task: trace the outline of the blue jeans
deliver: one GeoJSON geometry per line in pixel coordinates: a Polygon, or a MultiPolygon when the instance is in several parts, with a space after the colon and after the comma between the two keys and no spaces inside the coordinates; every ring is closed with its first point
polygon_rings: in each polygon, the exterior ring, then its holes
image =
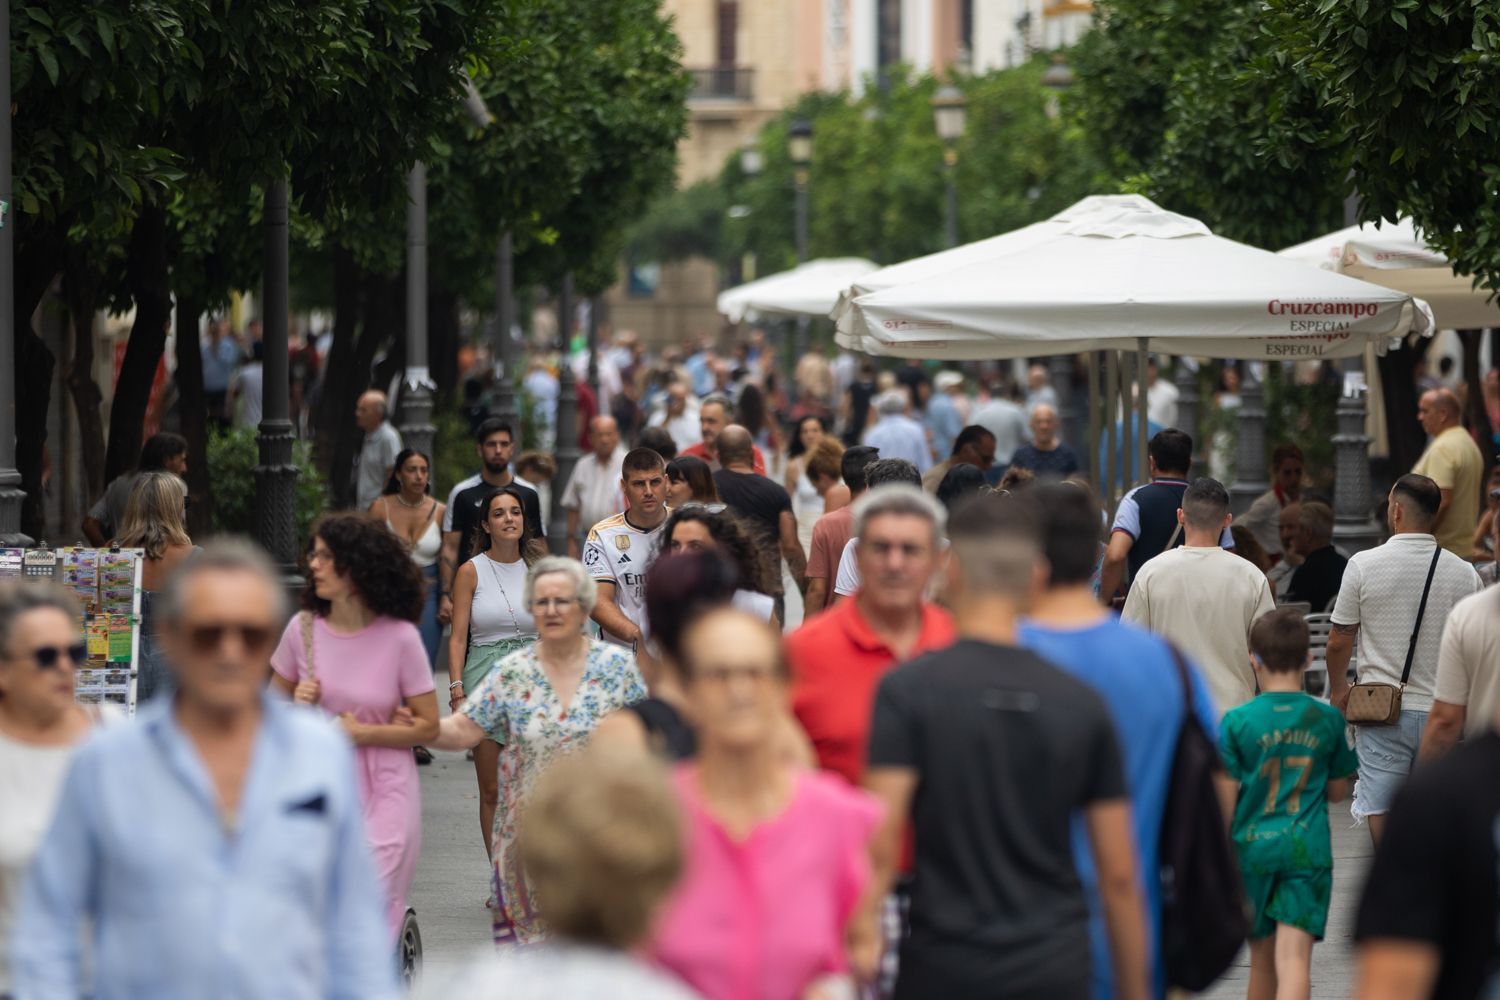
{"type": "Polygon", "coordinates": [[[442,635],[442,629],[437,619],[439,596],[438,567],[436,563],[421,569],[428,583],[427,592],[418,626],[422,641],[428,656],[430,669],[435,669],[438,648],[442,635]]]}
{"type": "Polygon", "coordinates": [[[1428,715],[1426,710],[1403,710],[1397,722],[1390,725],[1356,725],[1356,746],[1359,768],[1351,811],[1357,821],[1372,815],[1381,815],[1388,812],[1396,794],[1413,768],[1428,715]]]}

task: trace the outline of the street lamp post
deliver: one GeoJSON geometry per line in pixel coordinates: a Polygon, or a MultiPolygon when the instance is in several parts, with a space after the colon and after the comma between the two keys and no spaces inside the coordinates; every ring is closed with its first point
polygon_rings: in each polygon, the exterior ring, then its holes
{"type": "Polygon", "coordinates": [[[1338,432],[1332,439],[1335,449],[1334,525],[1333,538],[1339,548],[1350,554],[1374,547],[1380,541],[1380,528],[1371,516],[1371,489],[1369,456],[1370,438],[1365,432],[1365,387],[1361,385],[1346,387],[1337,405],[1338,432]]]}
{"type": "Polygon", "coordinates": [[[514,324],[514,257],[512,232],[507,228],[501,234],[497,245],[495,276],[495,331],[493,351],[496,382],[495,401],[496,415],[514,428],[519,428],[520,420],[516,399],[516,375],[512,331],[514,324]]]}
{"type": "Polygon", "coordinates": [[[557,437],[555,451],[557,470],[555,481],[560,486],[552,491],[552,508],[548,537],[552,552],[566,555],[568,548],[567,513],[563,506],[565,488],[580,457],[578,445],[576,380],[572,365],[571,344],[574,315],[574,276],[569,272],[563,276],[558,296],[559,389],[557,402],[556,431],[557,437]]]}
{"type": "Polygon", "coordinates": [[[1254,375],[1247,363],[1241,382],[1241,404],[1236,414],[1237,436],[1237,453],[1234,482],[1229,488],[1231,511],[1235,516],[1243,515],[1258,497],[1268,489],[1265,438],[1267,415],[1263,385],[1254,375]]]}
{"type": "Polygon", "coordinates": [[[29,545],[32,540],[21,532],[21,514],[25,493],[20,488],[22,478],[17,467],[15,433],[16,366],[14,362],[14,253],[12,198],[11,107],[9,1],[0,0],[0,107],[6,110],[0,117],[0,367],[5,370],[0,376],[0,545],[15,547],[29,545]]]}
{"type": "MultiPolygon", "coordinates": [[[[813,150],[813,127],[806,118],[798,118],[791,123],[788,132],[788,155],[793,168],[795,195],[795,239],[798,264],[808,261],[808,189],[809,171],[813,150]]],[[[808,318],[802,315],[797,321],[797,328],[794,364],[808,351],[808,318]]]]}
{"type": "Polygon", "coordinates": [[[417,162],[408,174],[406,315],[406,366],[400,394],[400,429],[404,445],[431,457],[436,428],[431,423],[435,385],[429,375],[427,310],[428,288],[427,245],[427,188],[425,163],[417,162]]]}
{"type": "Polygon", "coordinates": [[[288,334],[289,274],[288,181],[282,177],[269,182],[264,195],[262,320],[264,349],[263,416],[258,428],[259,464],[253,469],[256,486],[256,539],[278,565],[289,590],[299,590],[304,582],[297,570],[297,545],[295,488],[298,472],[293,460],[294,434],[290,419],[288,334]]]}
{"type": "Polygon", "coordinates": [[[953,84],[946,84],[938,90],[932,99],[936,132],[944,147],[946,202],[945,242],[947,247],[952,248],[958,245],[958,227],[955,170],[957,158],[957,143],[964,133],[966,126],[967,101],[962,92],[953,84]]]}

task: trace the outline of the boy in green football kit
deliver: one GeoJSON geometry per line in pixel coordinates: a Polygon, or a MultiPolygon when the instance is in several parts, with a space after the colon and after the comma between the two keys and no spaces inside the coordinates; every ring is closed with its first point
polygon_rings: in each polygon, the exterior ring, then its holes
{"type": "Polygon", "coordinates": [[[1284,609],[1265,614],[1254,623],[1249,636],[1253,665],[1261,694],[1224,715],[1220,727],[1222,755],[1228,776],[1240,784],[1231,833],[1253,919],[1250,935],[1251,966],[1247,1000],[1305,1000],[1310,994],[1310,963],[1313,943],[1324,936],[1332,885],[1332,855],[1326,803],[1346,798],[1358,759],[1346,740],[1344,716],[1335,708],[1304,693],[1301,676],[1309,661],[1308,626],[1296,610],[1284,609]]]}

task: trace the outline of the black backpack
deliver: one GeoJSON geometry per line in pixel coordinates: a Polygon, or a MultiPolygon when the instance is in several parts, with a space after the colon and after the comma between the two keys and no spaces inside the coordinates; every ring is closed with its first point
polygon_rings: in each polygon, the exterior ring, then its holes
{"type": "Polygon", "coordinates": [[[1178,738],[1159,840],[1159,857],[1162,898],[1161,945],[1168,985],[1196,992],[1205,989],[1230,966],[1250,930],[1240,877],[1215,787],[1215,776],[1223,769],[1217,747],[1204,730],[1193,708],[1189,670],[1180,652],[1172,648],[1184,694],[1185,717],[1178,738]]]}

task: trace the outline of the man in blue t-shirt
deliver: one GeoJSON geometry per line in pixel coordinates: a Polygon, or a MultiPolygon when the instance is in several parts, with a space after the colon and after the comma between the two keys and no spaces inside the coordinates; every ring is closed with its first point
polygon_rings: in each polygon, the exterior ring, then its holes
{"type": "MultiPolygon", "coordinates": [[[[1099,557],[1100,511],[1085,488],[1066,483],[1040,485],[1032,491],[1038,510],[1043,544],[1052,575],[1046,592],[1038,598],[1021,631],[1021,643],[1095,689],[1103,699],[1114,724],[1123,758],[1151,929],[1155,995],[1161,997],[1165,987],[1159,946],[1161,905],[1157,855],[1162,821],[1179,732],[1184,719],[1184,700],[1173,653],[1165,640],[1119,620],[1097,602],[1090,581],[1099,557]]],[[[1094,1000],[1114,997],[1107,941],[1100,913],[1096,878],[1087,844],[1075,820],[1073,841],[1075,862],[1089,896],[1094,1000]]],[[[1212,739],[1217,739],[1216,713],[1206,687],[1193,668],[1193,709],[1212,739]]]]}

